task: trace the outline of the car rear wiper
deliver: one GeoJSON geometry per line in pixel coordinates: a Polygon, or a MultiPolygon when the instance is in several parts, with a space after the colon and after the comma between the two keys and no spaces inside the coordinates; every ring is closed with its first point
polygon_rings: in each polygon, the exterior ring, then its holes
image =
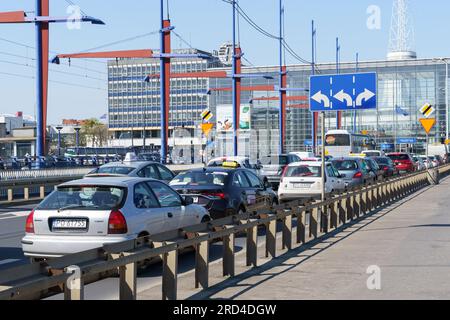
{"type": "Polygon", "coordinates": [[[83,205],[67,205],[69,206],[62,207],[58,209],[58,213],[59,212],[71,209],[80,208],[84,208],[87,206],[83,205]]]}

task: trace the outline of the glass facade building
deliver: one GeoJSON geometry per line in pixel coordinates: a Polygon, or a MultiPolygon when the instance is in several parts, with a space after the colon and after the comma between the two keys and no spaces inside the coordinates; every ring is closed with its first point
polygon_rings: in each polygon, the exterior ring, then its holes
{"type": "MultiPolygon", "coordinates": [[[[430,143],[438,142],[442,136],[446,136],[447,118],[446,120],[445,81],[446,68],[444,63],[430,59],[412,59],[396,61],[374,61],[340,64],[340,73],[376,72],[378,79],[377,87],[378,109],[343,113],[342,128],[354,132],[364,132],[374,136],[378,144],[390,151],[394,150],[418,152],[423,151],[426,136],[419,122],[420,114],[419,109],[426,103],[432,104],[436,110],[437,124],[430,134],[430,143]]],[[[159,75],[159,59],[128,59],[108,62],[109,86],[109,125],[113,144],[121,145],[133,138],[135,144],[142,143],[143,133],[156,146],[160,146],[160,120],[159,77],[153,78],[147,83],[142,81],[147,75],[159,75]]],[[[275,90],[279,83],[279,67],[272,66],[264,67],[242,67],[242,73],[264,73],[272,77],[255,77],[242,79],[241,106],[250,106],[251,114],[250,131],[241,132],[240,137],[244,142],[239,154],[259,153],[275,153],[278,149],[278,125],[279,92],[275,90]]],[[[169,122],[170,131],[181,126],[194,132],[202,120],[200,113],[208,107],[214,115],[218,115],[218,108],[228,108],[232,105],[231,78],[173,78],[171,82],[170,117],[169,122]]],[[[288,91],[288,97],[286,119],[286,151],[312,150],[312,115],[309,110],[309,80],[312,73],[311,65],[288,65],[288,88],[297,88],[297,91],[288,91]]],[[[211,59],[172,59],[172,73],[183,73],[203,71],[225,71],[231,74],[231,67],[223,67],[216,55],[210,54],[211,59]]],[[[213,132],[211,140],[217,143],[209,145],[214,149],[216,155],[229,154],[232,147],[232,137],[230,133],[213,132]]],[[[317,64],[315,73],[323,75],[336,73],[336,64],[317,64]]],[[[327,114],[325,130],[336,129],[336,114],[332,112],[327,114]]],[[[177,53],[206,53],[195,49],[177,51],[177,53]]],[[[317,128],[318,135],[321,128],[317,128]]]]}
{"type": "MultiPolygon", "coordinates": [[[[145,136],[145,142],[160,146],[160,83],[159,79],[160,59],[121,59],[119,60],[112,60],[108,62],[108,108],[110,139],[110,145],[119,145],[132,144],[136,146],[143,145],[145,136]],[[143,81],[148,76],[150,81],[143,81]]],[[[169,126],[171,130],[175,128],[182,127],[192,131],[201,123],[201,112],[207,108],[209,103],[207,92],[209,85],[208,79],[187,77],[185,78],[175,78],[171,79],[169,126]]],[[[171,60],[171,73],[183,73],[200,72],[221,66],[218,58],[208,53],[194,49],[173,50],[178,54],[209,54],[210,59],[193,58],[187,59],[180,59],[176,58],[171,60]]]]}

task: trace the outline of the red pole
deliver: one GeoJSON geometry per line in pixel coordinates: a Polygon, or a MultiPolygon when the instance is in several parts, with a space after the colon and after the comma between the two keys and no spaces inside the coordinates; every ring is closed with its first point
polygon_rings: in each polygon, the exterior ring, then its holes
{"type": "MultiPolygon", "coordinates": [[[[42,58],[36,63],[40,63],[40,73],[38,76],[42,82],[41,81],[42,86],[39,88],[41,92],[40,96],[42,100],[37,104],[42,106],[40,112],[42,112],[42,142],[43,150],[40,151],[46,154],[47,146],[46,136],[47,122],[48,91],[48,72],[49,68],[48,64],[49,58],[49,22],[40,22],[40,31],[41,45],[37,47],[41,50],[38,55],[42,58]]],[[[39,12],[40,16],[49,16],[49,0],[41,0],[39,4],[39,12]]]]}

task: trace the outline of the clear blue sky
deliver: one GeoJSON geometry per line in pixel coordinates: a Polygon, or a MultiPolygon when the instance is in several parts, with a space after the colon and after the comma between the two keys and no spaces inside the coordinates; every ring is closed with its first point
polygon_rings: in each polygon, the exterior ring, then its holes
{"type": "MultiPolygon", "coordinates": [[[[284,0],[286,11],[286,39],[299,55],[309,60],[311,55],[311,41],[310,36],[311,20],[315,19],[318,30],[318,61],[323,62],[335,61],[335,37],[340,36],[342,49],[341,56],[342,61],[353,60],[357,51],[361,60],[384,59],[387,52],[392,5],[392,0],[284,0]],[[365,12],[370,4],[381,7],[381,30],[370,30],[365,26],[369,15],[365,12]]],[[[73,0],[86,14],[100,18],[106,22],[107,26],[82,25],[81,30],[68,30],[65,24],[54,24],[51,29],[51,50],[58,52],[77,52],[107,43],[157,30],[159,26],[159,0],[73,0]]],[[[63,118],[77,118],[98,117],[107,112],[106,64],[92,61],[73,61],[75,67],[51,66],[50,79],[93,88],[80,88],[52,82],[49,89],[49,123],[57,123],[63,118]],[[81,75],[64,74],[60,71],[81,75]]],[[[231,6],[220,0],[170,0],[170,17],[178,33],[197,47],[204,50],[215,50],[224,42],[231,39],[231,6]]],[[[1,74],[6,72],[30,77],[34,76],[33,61],[34,49],[16,45],[0,40],[0,52],[23,56],[26,58],[9,56],[0,53],[0,113],[11,113],[21,110],[34,116],[35,102],[35,86],[33,78],[22,78],[1,74]]],[[[449,1],[435,0],[424,1],[410,0],[410,9],[414,20],[416,49],[420,57],[450,56],[450,46],[447,40],[450,23],[448,16],[450,5],[449,1]]],[[[259,34],[241,20],[241,43],[246,57],[255,65],[276,64],[278,51],[276,42],[259,34]]],[[[272,33],[278,32],[278,0],[240,0],[241,7],[260,25],[272,33]]],[[[35,45],[35,34],[33,25],[0,25],[0,38],[11,40],[31,46],[35,45]]],[[[158,34],[108,48],[108,49],[143,48],[159,48],[158,34]]],[[[0,11],[24,10],[31,13],[34,9],[34,0],[1,0],[0,11]]],[[[65,17],[68,4],[65,0],[51,0],[51,15],[65,17]]],[[[174,48],[186,47],[175,37],[173,43],[174,48]]],[[[297,62],[288,56],[288,63],[297,62]]]]}

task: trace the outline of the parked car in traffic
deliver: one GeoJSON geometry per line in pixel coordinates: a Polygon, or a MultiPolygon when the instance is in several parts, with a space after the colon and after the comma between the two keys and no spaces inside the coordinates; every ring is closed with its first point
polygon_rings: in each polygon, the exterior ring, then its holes
{"type": "MultiPolygon", "coordinates": [[[[321,199],[322,191],[322,162],[297,162],[287,166],[283,173],[278,191],[278,197],[280,202],[285,202],[304,198],[321,199]]],[[[325,191],[326,195],[338,191],[344,190],[347,186],[338,170],[334,167],[332,163],[327,162],[325,165],[325,191]]]]}
{"type": "Polygon", "coordinates": [[[388,157],[384,156],[382,157],[373,157],[372,159],[377,162],[380,167],[383,171],[383,176],[384,178],[388,178],[399,174],[398,170],[394,164],[394,162],[388,157]]]}
{"type": "Polygon", "coordinates": [[[239,167],[205,167],[205,168],[189,170],[178,175],[169,183],[177,192],[186,197],[191,197],[194,203],[204,206],[209,211],[212,218],[215,219],[223,217],[261,209],[278,203],[276,193],[253,172],[247,169],[239,167]]]}
{"type": "Polygon", "coordinates": [[[302,161],[306,161],[308,159],[315,158],[315,154],[312,152],[292,152],[289,154],[292,154],[298,156],[302,161]]]}
{"type": "Polygon", "coordinates": [[[375,182],[376,181],[382,181],[384,178],[384,171],[382,167],[372,158],[368,158],[364,159],[367,163],[369,167],[369,170],[373,173],[375,182]]]}
{"type": "Polygon", "coordinates": [[[267,181],[269,182],[273,189],[277,189],[279,185],[282,174],[284,170],[289,164],[302,161],[297,155],[291,154],[285,154],[281,155],[273,155],[261,158],[262,168],[260,171],[260,175],[267,177],[267,181]]]}
{"type": "Polygon", "coordinates": [[[362,151],[361,153],[368,157],[380,157],[385,156],[385,153],[383,151],[377,150],[364,150],[366,151],[362,151]]]}
{"type": "Polygon", "coordinates": [[[246,157],[239,156],[235,157],[219,157],[212,159],[207,163],[207,167],[222,167],[224,163],[229,162],[233,162],[237,163],[240,167],[250,170],[254,173],[258,175],[260,175],[260,170],[262,166],[259,162],[252,164],[250,160],[250,158],[246,157]]]}
{"type": "Polygon", "coordinates": [[[416,167],[417,172],[418,171],[421,171],[427,169],[426,165],[423,159],[420,157],[416,155],[414,155],[413,154],[412,159],[416,167]]]}
{"type": "Polygon", "coordinates": [[[138,160],[143,161],[150,161],[160,163],[161,161],[161,156],[159,152],[153,152],[149,153],[140,153],[138,156],[138,160]]]}
{"type": "Polygon", "coordinates": [[[29,215],[26,220],[26,234],[22,241],[22,246],[25,256],[36,258],[52,258],[100,247],[104,245],[135,239],[142,236],[158,234],[207,221],[211,218],[203,206],[192,204],[191,199],[185,199],[169,186],[157,180],[131,177],[109,177],[107,178],[87,178],[62,184],[39,204],[29,215]]]}
{"type": "Polygon", "coordinates": [[[410,154],[397,152],[398,153],[391,153],[387,155],[394,163],[400,173],[404,173],[406,172],[408,173],[416,171],[416,168],[412,158],[411,158],[410,154]]]}
{"type": "Polygon", "coordinates": [[[165,166],[161,164],[149,161],[123,161],[121,162],[114,162],[106,164],[95,169],[90,172],[86,177],[101,177],[114,175],[118,175],[135,177],[150,178],[163,181],[168,183],[176,176],[170,169],[165,166]]]}
{"type": "Polygon", "coordinates": [[[338,171],[343,178],[347,185],[351,187],[356,186],[363,185],[374,181],[374,176],[371,172],[367,162],[363,160],[365,159],[354,157],[335,158],[331,162],[338,171]]]}

